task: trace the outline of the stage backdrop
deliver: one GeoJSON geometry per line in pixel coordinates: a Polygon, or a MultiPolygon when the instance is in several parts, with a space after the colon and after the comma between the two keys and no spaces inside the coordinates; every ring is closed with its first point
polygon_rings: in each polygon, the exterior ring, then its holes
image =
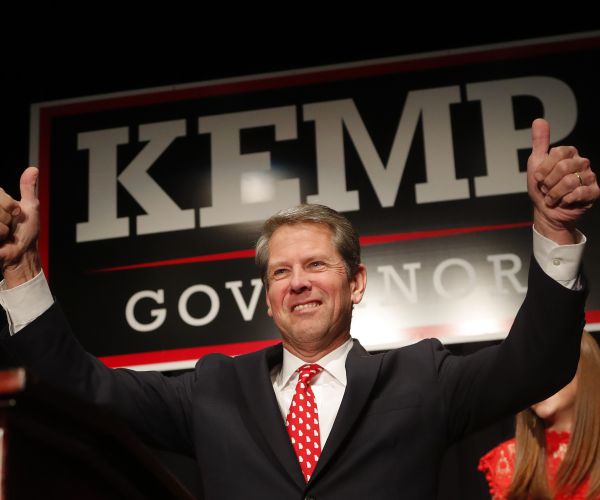
{"type": "MultiPolygon", "coordinates": [[[[252,248],[263,220],[277,210],[303,202],[326,204],[346,214],[359,230],[370,283],[364,301],[355,309],[352,334],[371,350],[401,346],[432,335],[450,343],[504,337],[524,296],[531,249],[531,209],[526,190],[525,166],[530,147],[530,123],[540,115],[551,122],[553,144],[573,144],[599,168],[598,106],[600,33],[590,34],[370,61],[35,104],[32,108],[31,161],[41,167],[42,253],[51,285],[83,345],[110,365],[165,369],[189,367],[205,352],[241,353],[278,342],[278,333],[266,312],[263,287],[254,265],[252,248]]],[[[582,227],[590,238],[585,267],[592,284],[600,282],[600,264],[594,256],[600,244],[600,212],[596,207],[582,227]]],[[[594,286],[588,302],[588,322],[592,331],[600,326],[600,288],[594,286]]]]}

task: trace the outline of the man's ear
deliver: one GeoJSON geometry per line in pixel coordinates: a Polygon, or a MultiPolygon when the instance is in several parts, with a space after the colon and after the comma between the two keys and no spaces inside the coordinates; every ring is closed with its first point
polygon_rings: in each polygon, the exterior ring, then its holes
{"type": "Polygon", "coordinates": [[[354,276],[350,282],[351,293],[351,297],[352,303],[356,305],[361,301],[364,294],[366,288],[367,278],[367,274],[366,267],[361,263],[358,268],[354,276]]]}

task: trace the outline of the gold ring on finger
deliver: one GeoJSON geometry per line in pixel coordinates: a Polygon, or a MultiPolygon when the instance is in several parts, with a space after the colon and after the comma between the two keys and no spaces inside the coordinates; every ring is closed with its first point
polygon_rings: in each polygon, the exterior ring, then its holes
{"type": "Polygon", "coordinates": [[[580,186],[584,186],[583,180],[582,179],[579,173],[580,172],[574,172],[574,176],[575,174],[578,179],[579,183],[580,186]]]}

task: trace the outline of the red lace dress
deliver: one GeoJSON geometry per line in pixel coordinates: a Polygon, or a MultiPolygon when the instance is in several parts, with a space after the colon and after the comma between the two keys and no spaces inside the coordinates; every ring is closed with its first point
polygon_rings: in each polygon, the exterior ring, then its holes
{"type": "MultiPolygon", "coordinates": [[[[511,439],[493,449],[481,458],[478,469],[485,473],[490,489],[490,494],[494,500],[505,500],[513,475],[515,459],[515,440],[511,439]]],[[[559,466],[564,458],[567,448],[570,436],[567,432],[558,433],[553,431],[546,431],[546,442],[547,458],[546,465],[550,487],[554,484],[559,466]]],[[[588,486],[587,480],[577,490],[574,495],[569,496],[558,494],[555,500],[584,500],[588,486]]]]}

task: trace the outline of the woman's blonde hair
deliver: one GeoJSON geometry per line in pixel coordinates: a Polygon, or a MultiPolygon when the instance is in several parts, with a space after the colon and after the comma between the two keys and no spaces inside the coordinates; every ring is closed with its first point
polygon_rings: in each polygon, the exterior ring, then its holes
{"type": "Polygon", "coordinates": [[[524,410],[517,415],[516,424],[516,463],[512,482],[507,496],[509,500],[528,499],[551,499],[559,492],[566,494],[573,494],[583,481],[589,477],[590,481],[587,495],[588,499],[598,498],[600,494],[600,391],[598,385],[600,381],[600,348],[592,336],[584,330],[581,343],[581,352],[577,372],[577,389],[574,410],[574,420],[569,444],[564,459],[559,468],[553,491],[547,481],[544,421],[538,417],[532,409],[524,410]]]}

